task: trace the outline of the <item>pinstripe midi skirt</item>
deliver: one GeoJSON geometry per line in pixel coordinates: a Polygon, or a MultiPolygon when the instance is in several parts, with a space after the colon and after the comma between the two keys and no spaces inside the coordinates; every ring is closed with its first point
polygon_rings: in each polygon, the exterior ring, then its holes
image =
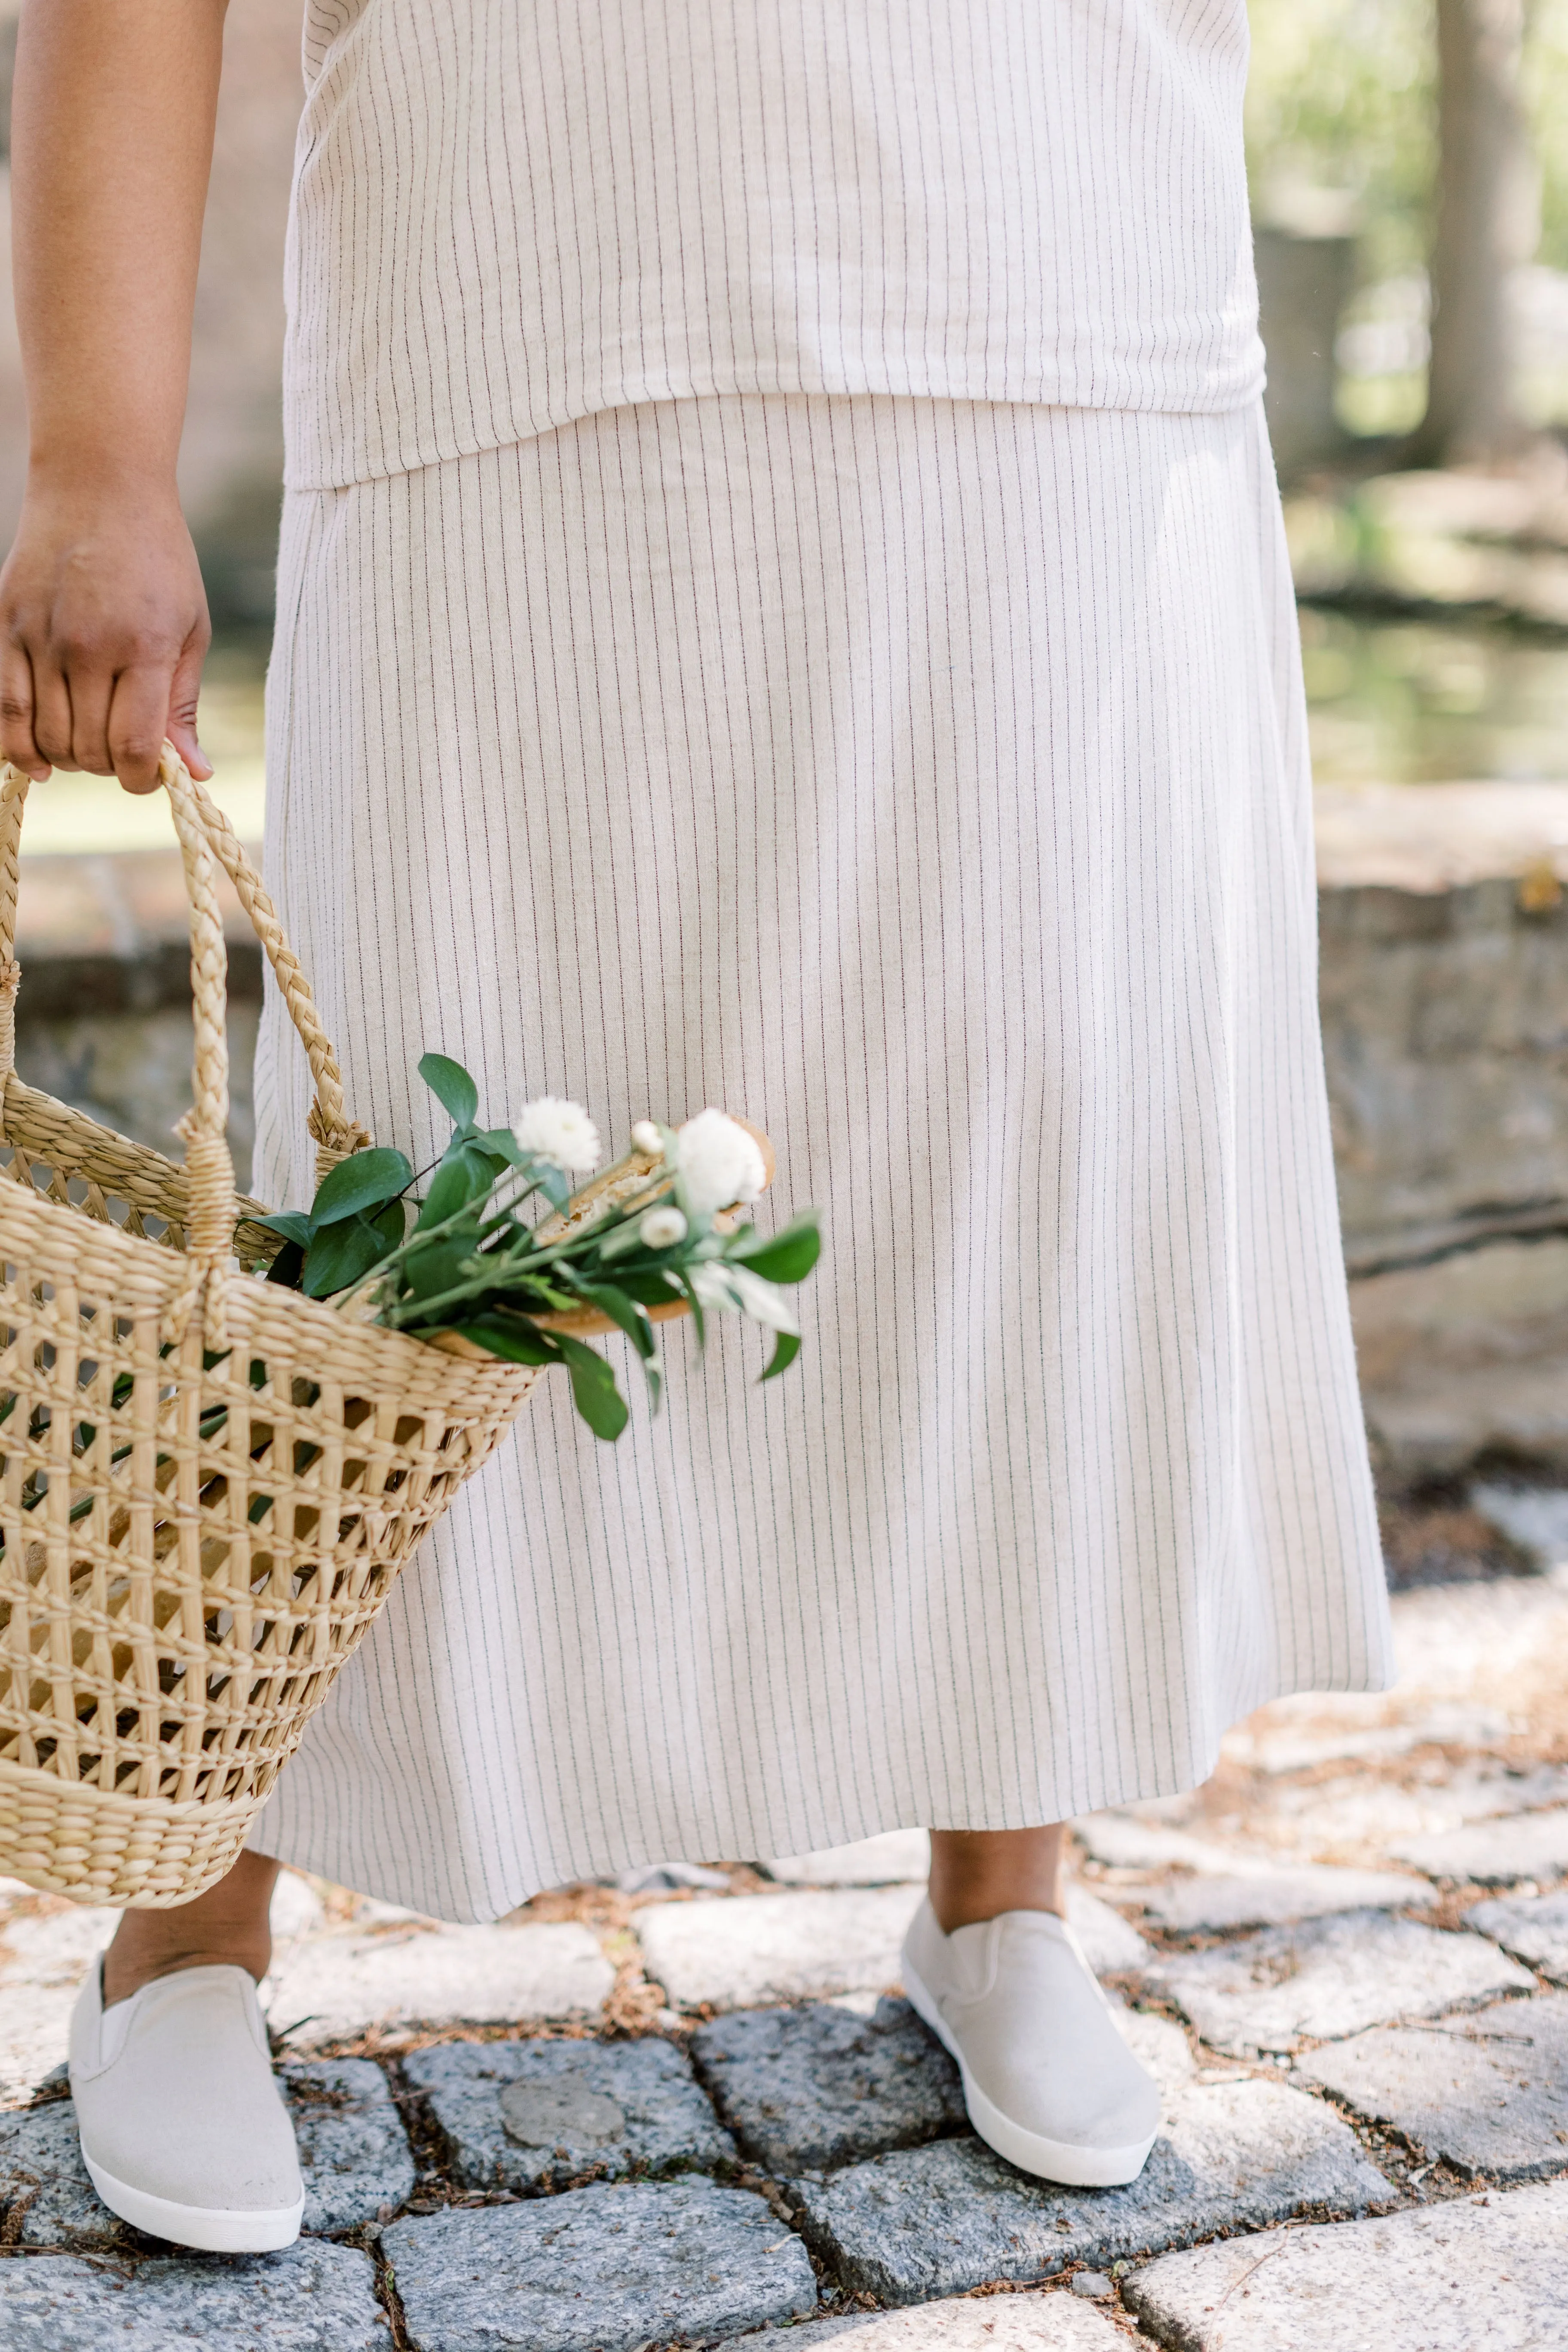
{"type": "MultiPolygon", "coordinates": [[[[253,1843],[354,1886],[450,1919],[494,1916],[542,1886],[656,1858],[796,1853],[904,1824],[1004,1829],[1184,1789],[1207,1774],[1224,1727],[1276,1694],[1380,1687],[1389,1672],[1385,1600],[1347,1316],[1315,1000],[1315,892],[1295,621],[1272,469],[1258,407],[1205,416],[880,397],[742,394],[627,406],[420,470],[288,498],[269,706],[268,875],[342,1055],[349,1103],[379,1139],[427,1158],[437,1131],[415,1062],[438,1046],[473,1067],[491,1118],[545,1090],[582,1099],[618,1147],[631,1118],[721,1105],[764,1125],[779,1145],[778,1207],[819,1206],[828,1241],[798,1366],[759,1391],[759,1335],[726,1325],[700,1363],[684,1327],[670,1337],[668,1404],[611,1448],[593,1440],[552,1378],[408,1570],[285,1774],[253,1843]]],[[[273,1001],[259,1056],[258,1189],[278,1205],[310,1198],[304,1067],[273,1001]]]]}

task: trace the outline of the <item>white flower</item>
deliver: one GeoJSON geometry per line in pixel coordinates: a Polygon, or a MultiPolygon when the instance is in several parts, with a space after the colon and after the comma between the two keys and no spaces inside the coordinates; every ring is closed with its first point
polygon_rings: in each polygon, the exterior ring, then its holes
{"type": "Polygon", "coordinates": [[[638,1231],[640,1240],[648,1249],[658,1251],[672,1247],[686,1238],[689,1228],[687,1219],[679,1208],[668,1204],[661,1204],[647,1212],[640,1220],[638,1231]]]}
{"type": "Polygon", "coordinates": [[[547,1096],[524,1106],[514,1123],[514,1133],[521,1151],[550,1160],[568,1174],[586,1173],[598,1164],[601,1150],[597,1129],[580,1105],[547,1096]]]}
{"type": "Polygon", "coordinates": [[[689,1278],[700,1305],[714,1311],[742,1311],[773,1328],[799,1337],[799,1320],[782,1290],[742,1265],[713,1259],[689,1268],[689,1278]]]}
{"type": "Polygon", "coordinates": [[[634,1123],[630,1132],[630,1139],[633,1145],[638,1151],[656,1158],[661,1158],[663,1151],[663,1142],[659,1129],[653,1120],[646,1118],[634,1123]]]}
{"type": "Polygon", "coordinates": [[[735,1203],[754,1201],[765,1188],[767,1173],[762,1153],[752,1135],[721,1111],[710,1107],[680,1127],[676,1139],[678,1163],[687,1199],[696,1214],[709,1214],[735,1203]]]}

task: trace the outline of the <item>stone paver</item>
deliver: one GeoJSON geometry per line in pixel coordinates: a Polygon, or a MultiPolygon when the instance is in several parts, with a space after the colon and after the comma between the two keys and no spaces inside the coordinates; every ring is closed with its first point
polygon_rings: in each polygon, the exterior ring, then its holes
{"type": "Polygon", "coordinates": [[[198,2352],[390,2352],[390,2326],[375,2297],[374,2264],[363,2252],[309,2239],[282,2253],[248,2260],[194,2256],[153,2258],[130,2272],[69,2256],[0,2260],[0,2343],[6,2352],[172,2352],[187,2346],[198,2352]]]}
{"type": "Polygon", "coordinates": [[[1077,2261],[1098,2266],[1230,2228],[1255,2228],[1308,2209],[1357,2213],[1392,2195],[1387,2181],[1364,2159],[1348,2126],[1323,2103],[1277,2084],[1245,2083],[1190,2090],[1172,2105],[1167,2125],[1138,2181],[1117,2190],[1074,2190],[1031,2179],[973,2138],[942,2140],[790,2184],[808,2237],[846,2285],[897,2305],[962,2293],[989,2280],[1037,2280],[1077,2261]]]}
{"type": "Polygon", "coordinates": [[[847,1845],[801,1855],[770,1859],[764,1865],[770,1875],[782,1883],[806,1885],[850,1885],[871,1886],[899,1883],[925,1883],[930,1864],[930,1836],[925,1829],[908,1829],[885,1832],[847,1845]]]}
{"type": "Polygon", "coordinates": [[[1188,2352],[1562,2352],[1568,2300],[1568,2182],[1452,2200],[1379,2219],[1281,2231],[1263,2239],[1237,2240],[1163,2257],[1125,2281],[1124,2298],[1159,2343],[1188,2352]]]}
{"type": "Polygon", "coordinates": [[[1250,1855],[1126,1813],[1108,1811],[1076,1819],[1069,1826],[1090,1856],[1105,1865],[1130,1870],[1157,1872],[1173,1868],[1228,1875],[1254,1864],[1266,1868],[1268,1857],[1250,1855]]]}
{"type": "Polygon", "coordinates": [[[1517,1816],[1510,1820],[1408,1839],[1388,1848],[1392,1858],[1404,1861],[1435,1877],[1487,1885],[1508,1885],[1527,1880],[1552,1879],[1568,1873],[1568,1806],[1548,1811],[1517,1816]]]}
{"type": "Polygon", "coordinates": [[[897,1985],[900,1940],[924,1891],[917,1885],[860,1891],[805,1890],[642,1908],[634,1918],[648,1970],[677,2007],[738,2008],[897,1985]]]}
{"type": "Polygon", "coordinates": [[[381,2242],[394,2270],[414,2352],[622,2352],[672,2337],[713,2339],[812,2312],[817,2302],[816,2281],[805,2247],[760,2197],[700,2179],[586,2188],[518,2205],[403,2220],[387,2228],[381,2242]]]}
{"type": "Polygon", "coordinates": [[[1138,1891],[1137,1899],[1150,1921],[1175,1932],[1224,1932],[1285,1923],[1357,1909],[1427,1907],[1436,1900],[1436,1890],[1426,1882],[1412,1875],[1312,1865],[1294,1868],[1171,1879],[1155,1888],[1138,1891]]]}
{"type": "Polygon", "coordinates": [[[447,2143],[454,2176],[464,2187],[523,2189],[564,2185],[592,2171],[613,2179],[631,2170],[706,2169],[735,2162],[735,2146],[720,2125],[684,2054],[667,2041],[649,2039],[607,2045],[584,2041],[444,2044],[414,2053],[404,2063],[409,2085],[423,2092],[447,2143]]]}
{"type": "MultiPolygon", "coordinates": [[[[1126,2352],[1127,2339],[1100,2315],[1058,2289],[984,2298],[940,2301],[917,2308],[815,2322],[789,2331],[784,2341],[790,2352],[805,2352],[808,2346],[850,2328],[858,2335],[854,2352],[1126,2352]]],[[[748,2337],[738,2342],[756,2347],[763,2339],[748,2337]]],[[[781,2342],[776,2333],[769,2339],[777,2352],[781,2342]]]]}
{"type": "MultiPolygon", "coordinates": [[[[808,1888],[715,1901],[645,1906],[634,1917],[647,1970],[677,2008],[735,2009],[896,1988],[900,1979],[900,1941],[924,1891],[921,1885],[900,1885],[868,1889],[808,1888]]],[[[1069,1889],[1068,1915],[1091,1964],[1101,1974],[1136,1970],[1149,1956],[1149,1946],[1127,1922],[1080,1886],[1069,1889]]]]}
{"type": "Polygon", "coordinates": [[[352,2039],[373,2028],[394,2032],[401,2026],[540,2021],[596,2015],[614,1983],[614,1971],[592,1933],[578,1924],[567,1922],[502,1927],[434,1927],[396,1923],[372,1934],[348,1933],[310,1937],[296,1946],[274,1979],[268,2013],[271,2028],[300,2048],[352,2039]]]}
{"type": "MultiPolygon", "coordinates": [[[[302,2228],[308,2232],[346,2231],[383,2218],[407,2200],[415,2184],[415,2163],[403,2124],[382,2071],[368,2060],[342,2060],[289,2066],[280,2075],[296,2128],[306,2195],[302,2228]]],[[[25,2245],[37,2246],[121,2239],[125,2228],[99,2200],[81,2157],[73,2105],[68,2097],[32,2110],[0,2116],[0,2208],[25,2245]]]]}
{"type": "Polygon", "coordinates": [[[1120,1913],[1079,1884],[1068,1882],[1066,1915],[1091,1968],[1100,1976],[1137,1972],[1150,1958],[1152,1948],[1120,1913]]]}
{"type": "Polygon", "coordinates": [[[289,2064],[280,2073],[295,2126],[306,2193],[302,2228],[308,2231],[331,2231],[357,2228],[395,2210],[413,2191],[416,2168],[406,2133],[384,2075],[371,2061],[349,2059],[289,2064]]]}
{"type": "Polygon", "coordinates": [[[1539,2178],[1568,2168],[1568,1995],[1544,1995],[1529,2000],[1506,2002],[1433,2026],[1376,2029],[1313,2053],[1298,2068],[1302,2080],[1324,2087],[1364,2116],[1391,2125],[1428,2156],[1445,2159],[1462,2172],[1510,2179],[1539,2178]]]}
{"type": "Polygon", "coordinates": [[[1568,1888],[1550,1895],[1494,1899],[1473,1906],[1465,1916],[1465,1925],[1493,1940],[1510,1953],[1556,1982],[1568,1983],[1568,1888]]]}
{"type": "Polygon", "coordinates": [[[916,2145],[947,2132],[968,2131],[967,2116],[955,2064],[903,2000],[883,1998],[869,2018],[827,2004],[730,2014],[700,2028],[693,2039],[694,2056],[745,2151],[775,2174],[829,2167],[896,2147],[916,2145]]]}
{"type": "Polygon", "coordinates": [[[1535,1990],[1531,1975],[1478,1936],[1444,1932],[1391,1914],[1363,1911],[1275,1928],[1198,1953],[1176,1955],[1147,1969],[1146,1979],[1180,2007],[1206,2042],[1230,2054],[1295,2051],[1304,2041],[1342,2039],[1371,2025],[1426,2017],[1502,1992],[1535,1990]]]}

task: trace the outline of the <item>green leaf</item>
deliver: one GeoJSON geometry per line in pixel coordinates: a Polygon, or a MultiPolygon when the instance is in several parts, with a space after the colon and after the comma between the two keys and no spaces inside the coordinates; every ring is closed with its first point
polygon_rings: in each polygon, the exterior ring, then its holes
{"type": "Polygon", "coordinates": [[[418,1072],[459,1128],[470,1127],[477,1114],[479,1098],[476,1082],[461,1065],[440,1053],[425,1053],[418,1064],[418,1072]]]}
{"type": "Polygon", "coordinates": [[[657,1343],[646,1313],[624,1292],[615,1286],[584,1282],[575,1285],[584,1299],[606,1315],[631,1339],[642,1357],[648,1359],[654,1355],[657,1343]]]}
{"type": "Polygon", "coordinates": [[[691,1316],[700,1353],[706,1349],[706,1320],[701,1301],[682,1269],[671,1268],[670,1273],[671,1278],[689,1303],[691,1316]]]}
{"type": "Polygon", "coordinates": [[[334,1222],[316,1235],[306,1256],[301,1286],[309,1297],[327,1297],[356,1283],[387,1255],[390,1244],[369,1220],[356,1217],[334,1222]]]}
{"type": "Polygon", "coordinates": [[[276,1255],[268,1268],[265,1278],[268,1282],[294,1289],[300,1287],[305,1257],[304,1250],[298,1243],[288,1242],[276,1255]]]}
{"type": "Polygon", "coordinates": [[[626,1274],[617,1277],[617,1286],[638,1304],[648,1307],[678,1302],[684,1294],[678,1283],[663,1271],[650,1269],[626,1274]]]}
{"type": "Polygon", "coordinates": [[[773,1354],[760,1379],[759,1384],[771,1379],[786,1369],[795,1360],[801,1349],[802,1341],[799,1336],[780,1332],[773,1354]]]}
{"type": "Polygon", "coordinates": [[[353,1155],[330,1171],[318,1189],[310,1216],[312,1232],[357,1215],[362,1210],[383,1205],[401,1193],[414,1179],[411,1165],[400,1151],[385,1148],[366,1150],[353,1155]]]}
{"type": "Polygon", "coordinates": [[[606,1360],[583,1342],[564,1333],[555,1335],[560,1350],[569,1367],[576,1409],[598,1438],[612,1443],[624,1432],[629,1419],[629,1410],[616,1385],[614,1370],[606,1360]]]}
{"type": "Polygon", "coordinates": [[[492,1188],[497,1171],[490,1155],[475,1148],[469,1141],[454,1141],[437,1169],[426,1198],[419,1212],[416,1230],[426,1231],[447,1221],[474,1201],[485,1197],[492,1188]]]}
{"type": "Polygon", "coordinates": [[[455,1328],[464,1336],[503,1360],[527,1364],[547,1364],[563,1360],[561,1350],[552,1339],[522,1318],[481,1318],[455,1328]]]}
{"type": "Polygon", "coordinates": [[[287,1212],[257,1218],[251,1221],[263,1229],[279,1235],[285,1241],[297,1244],[302,1248],[308,1246],[312,1235],[311,1217],[302,1212],[287,1212]]]}
{"type": "Polygon", "coordinates": [[[807,1211],[773,1237],[752,1232],[738,1238],[740,1245],[728,1247],[724,1255],[768,1280],[786,1286],[804,1280],[818,1261],[822,1244],[815,1211],[807,1211]]]}
{"type": "Polygon", "coordinates": [[[473,1139],[476,1143],[508,1166],[522,1166],[528,1157],[521,1150],[512,1129],[504,1127],[479,1132],[473,1139]]]}
{"type": "Polygon", "coordinates": [[[470,1242],[459,1237],[448,1238],[412,1250],[404,1261],[402,1269],[408,1294],[416,1298],[434,1297],[455,1287],[463,1278],[462,1268],[472,1254],[470,1242]]]}

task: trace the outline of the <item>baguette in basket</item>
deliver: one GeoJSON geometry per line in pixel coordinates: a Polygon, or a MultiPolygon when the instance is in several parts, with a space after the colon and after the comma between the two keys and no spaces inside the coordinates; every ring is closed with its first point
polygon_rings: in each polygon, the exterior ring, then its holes
{"type": "MultiPolygon", "coordinates": [[[[167,747],[162,766],[190,895],[195,1028],[194,1095],[182,1167],[23,1084],[14,1068],[15,926],[25,775],[0,770],[0,1873],[86,1902],[163,1906],[187,1901],[226,1874],[310,1715],[384,1603],[401,1565],[512,1422],[546,1362],[565,1363],[581,1407],[606,1436],[626,1418],[608,1365],[584,1336],[618,1324],[652,1370],[650,1322],[668,1312],[763,1304],[782,1336],[771,1370],[794,1350],[773,1283],[801,1278],[816,1254],[809,1218],[773,1240],[725,1230],[701,1184],[706,1113],[676,1138],[661,1129],[574,1201],[567,1197],[561,1107],[510,1134],[476,1128],[465,1074],[436,1056],[426,1066],[458,1127],[421,1204],[344,1110],[339,1069],[277,915],[223,816],[167,747]],[[290,1221],[237,1198],[226,1141],[226,948],[216,888],[223,866],[260,939],[312,1067],[319,1187],[311,1212],[290,1221]],[[538,1194],[552,1203],[549,1219],[526,1227],[519,1211],[538,1194]]],[[[772,1155],[753,1138],[764,1181],[772,1155]]]]}

